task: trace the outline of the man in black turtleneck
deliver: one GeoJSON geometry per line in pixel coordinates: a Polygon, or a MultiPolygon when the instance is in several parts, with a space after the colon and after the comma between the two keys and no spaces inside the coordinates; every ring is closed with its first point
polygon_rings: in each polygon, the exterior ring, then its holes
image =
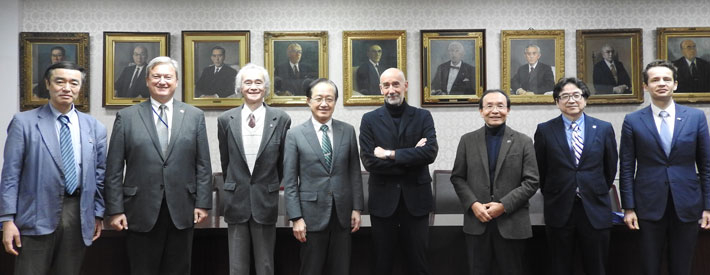
{"type": "Polygon", "coordinates": [[[528,209],[528,200],[536,192],[539,182],[537,163],[533,143],[531,138],[504,125],[510,108],[510,99],[502,90],[489,90],[484,92],[479,103],[479,111],[486,124],[478,130],[465,134],[460,140],[452,172],[451,181],[464,209],[464,228],[470,274],[492,274],[492,265],[496,265],[502,274],[524,274],[523,259],[525,239],[532,237],[532,233],[528,209]]]}
{"type": "Polygon", "coordinates": [[[427,166],[435,161],[438,150],[433,119],[429,111],[409,106],[405,100],[408,84],[402,71],[394,67],[384,71],[380,78],[380,89],[385,98],[385,106],[365,114],[362,118],[360,130],[360,156],[365,169],[370,172],[369,183],[369,207],[372,229],[375,261],[373,274],[392,274],[396,241],[400,239],[406,261],[404,266],[407,270],[406,274],[430,274],[426,254],[428,246],[428,216],[433,208],[433,200],[431,188],[431,177],[427,166]]]}

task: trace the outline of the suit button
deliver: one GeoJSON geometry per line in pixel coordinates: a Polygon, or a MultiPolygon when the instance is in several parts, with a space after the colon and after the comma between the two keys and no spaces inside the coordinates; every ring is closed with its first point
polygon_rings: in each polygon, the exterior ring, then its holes
{"type": "Polygon", "coordinates": [[[167,165],[163,165],[163,168],[167,168],[167,165]]]}

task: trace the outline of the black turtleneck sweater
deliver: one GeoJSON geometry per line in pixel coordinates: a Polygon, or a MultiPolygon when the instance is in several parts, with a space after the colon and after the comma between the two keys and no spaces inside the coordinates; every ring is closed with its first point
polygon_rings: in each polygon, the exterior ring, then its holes
{"type": "Polygon", "coordinates": [[[489,168],[490,184],[490,191],[492,196],[494,188],[493,187],[496,168],[497,159],[505,128],[505,123],[504,123],[497,127],[491,127],[487,125],[485,127],[485,136],[487,151],[489,168]]]}
{"type": "Polygon", "coordinates": [[[405,109],[408,105],[404,99],[402,103],[398,106],[389,104],[385,99],[385,106],[388,112],[392,118],[396,128],[394,129],[399,129],[399,127],[401,120],[402,115],[405,109]]]}

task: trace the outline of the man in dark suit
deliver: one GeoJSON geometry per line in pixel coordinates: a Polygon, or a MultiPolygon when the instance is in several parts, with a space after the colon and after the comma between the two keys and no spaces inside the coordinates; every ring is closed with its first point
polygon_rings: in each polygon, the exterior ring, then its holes
{"type": "Polygon", "coordinates": [[[369,210],[371,219],[375,261],[373,274],[392,274],[396,243],[399,238],[405,255],[407,274],[429,274],[427,255],[428,244],[429,214],[433,209],[433,200],[428,165],[435,161],[438,151],[438,147],[433,119],[429,111],[409,106],[405,100],[408,84],[402,71],[396,68],[391,68],[384,71],[380,79],[380,86],[385,102],[384,106],[363,115],[360,128],[360,136],[361,160],[366,170],[370,172],[369,181],[369,210]]]}
{"type": "Polygon", "coordinates": [[[16,256],[14,274],[18,275],[71,274],[79,274],[86,247],[100,236],[104,211],[103,188],[106,154],[106,128],[94,118],[75,109],[73,103],[78,96],[85,78],[85,70],[70,62],[59,62],[50,66],[45,74],[45,86],[49,92],[49,103],[36,109],[16,114],[8,126],[0,188],[0,222],[2,226],[2,240],[5,251],[16,256]]]}
{"type": "Polygon", "coordinates": [[[549,267],[548,274],[556,274],[565,275],[574,273],[574,253],[576,244],[579,243],[583,261],[583,267],[586,274],[606,274],[612,216],[610,198],[608,194],[616,175],[618,157],[614,132],[611,124],[587,115],[583,112],[590,92],[586,84],[575,78],[563,78],[553,88],[553,98],[562,115],[538,125],[534,138],[541,190],[544,198],[544,214],[547,236],[549,267]]]}
{"type": "Polygon", "coordinates": [[[683,56],[673,62],[678,71],[678,83],[677,92],[682,92],[686,93],[693,92],[710,92],[710,63],[707,61],[697,56],[697,52],[696,43],[692,40],[683,40],[680,45],[683,56]]]}
{"type": "Polygon", "coordinates": [[[539,46],[531,44],[524,49],[524,55],[528,63],[520,66],[515,75],[511,80],[511,88],[513,93],[517,95],[534,94],[543,94],[552,90],[554,83],[554,75],[551,67],[550,66],[539,61],[541,54],[539,46]]]}
{"type": "Polygon", "coordinates": [[[132,57],[133,62],[123,69],[119,77],[116,81],[114,85],[115,92],[114,96],[122,98],[145,98],[149,97],[148,87],[145,85],[144,80],[146,77],[146,72],[145,67],[148,55],[147,48],[143,46],[138,46],[133,49],[132,57]]]}
{"type": "Polygon", "coordinates": [[[463,230],[465,234],[470,274],[491,275],[495,263],[502,274],[524,274],[523,263],[525,244],[525,239],[532,237],[532,229],[528,209],[528,201],[535,193],[538,187],[538,170],[532,140],[527,136],[512,129],[505,124],[510,107],[510,99],[502,90],[489,90],[484,92],[479,103],[479,111],[485,122],[484,126],[461,137],[458,147],[452,171],[451,181],[461,202],[464,213],[463,230]]]}
{"type": "Polygon", "coordinates": [[[432,95],[470,95],[475,94],[475,69],[473,66],[462,61],[465,54],[464,46],[460,42],[454,41],[449,44],[448,49],[450,60],[438,66],[433,80],[431,84],[432,95]]]}
{"type": "Polygon", "coordinates": [[[277,218],[280,181],[283,177],[283,156],[286,133],[290,127],[291,119],[284,111],[270,107],[263,102],[264,97],[269,93],[269,74],[262,66],[248,64],[239,71],[236,78],[237,90],[241,92],[244,102],[242,106],[224,112],[218,119],[218,136],[222,170],[225,184],[222,199],[224,203],[224,218],[228,226],[228,243],[230,259],[230,275],[250,275],[251,249],[252,243],[257,275],[274,275],[274,253],[276,233],[275,225],[277,218]]]}
{"type": "Polygon", "coordinates": [[[195,98],[206,97],[227,98],[225,97],[235,96],[235,78],[237,74],[237,71],[224,63],[226,51],[223,47],[216,46],[211,49],[211,57],[212,64],[204,68],[200,77],[196,83],[195,98]]]}
{"type": "Polygon", "coordinates": [[[615,49],[608,44],[604,44],[601,49],[601,53],[603,60],[594,65],[593,74],[593,81],[596,94],[630,94],[632,85],[628,74],[624,67],[622,62],[614,59],[615,49]]]}
{"type": "MultiPolygon", "coordinates": [[[[49,99],[49,92],[45,83],[43,76],[47,69],[44,68],[37,74],[38,78],[42,77],[38,82],[37,86],[33,87],[33,93],[36,97],[45,99],[49,99]]],[[[58,63],[65,60],[66,55],[66,51],[64,47],[60,46],[54,46],[50,51],[50,66],[54,64],[58,63]]]]}
{"type": "Polygon", "coordinates": [[[178,84],[178,63],[170,57],[155,57],[147,66],[148,76],[146,80],[150,93],[150,99],[119,111],[114,122],[107,159],[106,188],[106,214],[111,216],[110,223],[115,230],[127,230],[126,241],[131,274],[190,274],[193,226],[205,219],[212,203],[211,167],[204,115],[202,111],[192,106],[172,99],[178,84]]]}
{"type": "Polygon", "coordinates": [[[353,126],[332,118],[338,95],[336,84],[324,77],[312,82],[307,93],[307,101],[312,113],[312,118],[287,132],[284,160],[284,193],[287,213],[293,224],[293,235],[301,244],[300,254],[301,260],[301,268],[299,274],[311,275],[324,274],[349,274],[350,268],[351,242],[350,234],[360,230],[360,213],[364,206],[362,182],[356,137],[353,126]]]}
{"type": "Polygon", "coordinates": [[[681,275],[690,273],[698,232],[698,222],[703,229],[710,229],[710,138],[707,121],[704,113],[700,110],[676,104],[671,97],[678,84],[676,68],[667,60],[656,60],[647,65],[643,72],[644,88],[651,96],[651,105],[629,114],[624,118],[620,146],[620,190],[622,207],[624,211],[624,221],[630,229],[640,231],[639,246],[642,274],[660,274],[664,248],[668,249],[668,274],[681,275]]]}
{"type": "Polygon", "coordinates": [[[302,48],[300,44],[296,43],[291,43],[287,48],[287,54],[289,61],[280,64],[276,67],[274,72],[276,84],[276,94],[283,96],[305,96],[306,92],[304,89],[304,81],[310,81],[314,80],[318,77],[318,73],[310,66],[304,63],[300,62],[302,55],[302,48]]]}
{"type": "Polygon", "coordinates": [[[360,64],[356,72],[356,77],[357,91],[363,95],[377,95],[380,93],[379,84],[380,76],[384,70],[388,68],[381,64],[382,50],[381,46],[376,44],[369,47],[367,53],[368,59],[369,60],[360,64]]]}

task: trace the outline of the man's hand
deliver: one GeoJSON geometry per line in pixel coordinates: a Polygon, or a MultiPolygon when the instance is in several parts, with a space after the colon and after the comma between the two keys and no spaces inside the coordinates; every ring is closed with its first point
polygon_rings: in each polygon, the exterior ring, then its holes
{"type": "Polygon", "coordinates": [[[301,218],[293,222],[293,229],[292,227],[294,237],[300,242],[302,243],[306,242],[306,224],[303,218],[301,218]]]}
{"type": "Polygon", "coordinates": [[[706,229],[710,229],[710,210],[705,210],[702,212],[701,227],[701,228],[706,229]]]}
{"type": "Polygon", "coordinates": [[[615,94],[621,94],[625,92],[628,88],[628,86],[624,84],[621,85],[613,87],[612,92],[615,94]]]}
{"type": "Polygon", "coordinates": [[[631,209],[626,209],[628,210],[624,210],[624,221],[628,228],[632,230],[639,230],[640,228],[638,223],[638,219],[635,213],[635,210],[631,209]]]}
{"type": "Polygon", "coordinates": [[[415,146],[415,148],[420,147],[424,147],[422,146],[426,145],[427,138],[426,140],[426,138],[422,138],[422,140],[421,138],[415,146]]]}
{"type": "Polygon", "coordinates": [[[471,208],[474,214],[479,220],[480,221],[484,223],[489,221],[493,218],[488,214],[486,206],[478,202],[476,202],[472,204],[471,208]]]}
{"type": "Polygon", "coordinates": [[[486,207],[486,211],[490,217],[495,218],[496,218],[503,214],[505,211],[503,204],[498,202],[490,202],[486,204],[484,204],[484,207],[486,207]]]}
{"type": "Polygon", "coordinates": [[[356,232],[360,229],[361,219],[361,215],[359,210],[353,210],[351,216],[351,233],[355,233],[356,232]]]}
{"type": "Polygon", "coordinates": [[[13,243],[18,248],[22,247],[20,237],[19,231],[13,221],[4,221],[3,224],[3,233],[2,242],[6,252],[13,255],[18,256],[19,254],[17,250],[13,247],[13,243]]]}
{"type": "Polygon", "coordinates": [[[103,228],[103,220],[101,219],[96,218],[95,221],[95,225],[94,232],[92,240],[93,241],[97,240],[100,236],[103,228]]]}
{"type": "Polygon", "coordinates": [[[124,230],[128,230],[128,225],[126,216],[122,213],[123,214],[117,214],[110,217],[110,223],[111,227],[118,231],[124,230]]]}
{"type": "Polygon", "coordinates": [[[515,92],[516,95],[523,95],[527,93],[527,91],[522,88],[518,88],[515,92]]]}
{"type": "Polygon", "coordinates": [[[386,153],[385,155],[386,150],[379,146],[377,146],[374,150],[374,155],[378,158],[383,159],[387,159],[386,153]]]}
{"type": "Polygon", "coordinates": [[[208,211],[205,209],[199,208],[195,208],[194,211],[194,223],[196,224],[201,222],[205,220],[208,216],[208,211]]]}

